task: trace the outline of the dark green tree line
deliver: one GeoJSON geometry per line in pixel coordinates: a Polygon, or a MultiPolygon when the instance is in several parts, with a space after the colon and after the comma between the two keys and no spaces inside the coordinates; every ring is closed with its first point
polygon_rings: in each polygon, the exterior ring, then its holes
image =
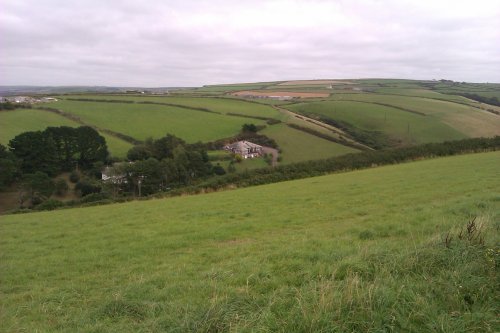
{"type": "Polygon", "coordinates": [[[94,163],[99,162],[105,162],[109,156],[105,139],[93,128],[86,126],[75,128],[63,126],[61,127],[50,127],[43,131],[25,132],[12,139],[9,143],[10,150],[20,162],[20,169],[22,173],[34,173],[38,171],[43,172],[51,176],[53,176],[63,171],[68,171],[76,167],[87,169],[91,168],[94,163]]]}

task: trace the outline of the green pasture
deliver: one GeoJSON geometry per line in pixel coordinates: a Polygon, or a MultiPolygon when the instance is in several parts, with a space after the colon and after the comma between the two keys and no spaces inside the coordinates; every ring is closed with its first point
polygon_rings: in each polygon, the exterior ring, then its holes
{"type": "Polygon", "coordinates": [[[108,146],[111,156],[121,158],[125,158],[127,155],[128,150],[134,146],[130,143],[111,135],[104,133],[99,133],[104,137],[108,146]]]}
{"type": "Polygon", "coordinates": [[[350,94],[342,95],[333,95],[331,98],[337,101],[359,101],[381,103],[422,113],[448,125],[458,131],[469,137],[475,137],[500,135],[500,117],[491,113],[469,106],[452,102],[418,97],[375,94],[350,94]]]}
{"type": "Polygon", "coordinates": [[[0,144],[7,145],[10,140],[21,133],[29,131],[42,131],[51,126],[63,126],[76,127],[80,126],[79,124],[56,114],[34,109],[15,109],[17,110],[5,111],[0,111],[0,144]]]}
{"type": "Polygon", "coordinates": [[[500,152],[494,152],[422,161],[210,194],[38,213],[3,216],[0,221],[0,305],[0,330],[4,332],[382,332],[498,332],[498,224],[500,209],[498,167],[500,152]],[[474,217],[485,240],[484,244],[457,238],[458,230],[474,217]],[[445,243],[446,235],[452,236],[451,242],[445,243]]]}
{"type": "MultiPolygon", "coordinates": [[[[77,127],[81,125],[71,120],[56,114],[40,110],[32,109],[18,109],[10,111],[4,111],[0,112],[0,143],[6,145],[7,145],[10,140],[21,133],[29,131],[42,131],[51,126],[64,126],[77,127]]],[[[99,133],[105,137],[111,155],[118,157],[125,157],[127,152],[132,146],[132,145],[122,140],[104,133],[99,133]]]]}
{"type": "Polygon", "coordinates": [[[410,96],[428,98],[441,100],[445,100],[454,102],[463,103],[469,104],[471,101],[461,96],[444,94],[442,93],[427,89],[419,88],[377,88],[373,91],[385,95],[390,94],[410,96]]]}
{"type": "Polygon", "coordinates": [[[382,87],[383,86],[387,87],[402,88],[419,88],[422,81],[417,80],[403,79],[357,79],[355,80],[349,80],[352,82],[363,85],[376,86],[382,87]]]}
{"type": "Polygon", "coordinates": [[[281,150],[282,163],[285,164],[309,160],[320,159],[356,152],[356,150],[312,135],[289,127],[284,124],[279,124],[277,125],[269,126],[263,130],[261,133],[275,140],[278,144],[281,150]]]}
{"type": "MultiPolygon", "coordinates": [[[[158,138],[170,133],[182,138],[188,142],[209,141],[232,136],[240,131],[242,125],[249,122],[247,118],[229,116],[162,105],[117,103],[84,102],[63,100],[51,104],[52,106],[79,117],[86,123],[128,135],[140,140],[144,140],[149,137],[158,138]]],[[[259,125],[266,122],[251,118],[252,123],[259,125]]]]}
{"type": "Polygon", "coordinates": [[[432,117],[424,116],[381,105],[356,102],[329,101],[329,102],[303,103],[286,106],[290,110],[308,115],[322,115],[332,119],[348,123],[358,128],[369,131],[376,131],[382,133],[394,141],[403,144],[417,144],[459,139],[465,138],[465,135],[432,117]]]}
{"type": "Polygon", "coordinates": [[[73,96],[69,95],[62,98],[84,98],[93,99],[116,100],[122,100],[138,102],[148,101],[160,103],[168,103],[181,105],[190,107],[205,108],[209,110],[224,114],[229,113],[234,113],[249,116],[254,116],[270,118],[275,118],[279,117],[279,113],[270,106],[262,105],[257,103],[247,102],[241,99],[220,97],[216,98],[196,97],[177,97],[141,96],[113,95],[87,95],[73,96]]]}

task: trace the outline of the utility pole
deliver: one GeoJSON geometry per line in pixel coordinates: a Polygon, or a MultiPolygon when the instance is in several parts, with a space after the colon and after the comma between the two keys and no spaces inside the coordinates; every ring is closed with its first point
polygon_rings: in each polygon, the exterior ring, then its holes
{"type": "Polygon", "coordinates": [[[141,189],[142,181],[144,178],[144,176],[139,176],[138,179],[138,193],[140,198],[141,196],[141,192],[142,194],[141,189]]]}

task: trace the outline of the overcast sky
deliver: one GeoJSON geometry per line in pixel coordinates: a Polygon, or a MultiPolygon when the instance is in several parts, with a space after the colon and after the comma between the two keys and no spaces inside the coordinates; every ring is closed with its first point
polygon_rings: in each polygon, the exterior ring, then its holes
{"type": "Polygon", "coordinates": [[[98,0],[0,0],[0,85],[94,85],[127,86],[197,86],[207,84],[298,79],[383,77],[388,78],[437,79],[445,78],[460,81],[483,82],[500,82],[500,0],[449,1],[425,0],[251,1],[220,0],[200,1],[179,0],[175,1],[159,0],[126,1],[98,0]]]}

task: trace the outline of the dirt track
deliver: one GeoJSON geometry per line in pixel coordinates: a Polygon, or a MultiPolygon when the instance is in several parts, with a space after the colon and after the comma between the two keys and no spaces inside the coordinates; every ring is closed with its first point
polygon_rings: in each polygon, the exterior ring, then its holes
{"type": "Polygon", "coordinates": [[[262,146],[264,154],[270,154],[273,156],[272,161],[272,167],[277,166],[278,162],[279,153],[277,149],[271,148],[272,147],[262,146]]]}
{"type": "Polygon", "coordinates": [[[367,146],[354,140],[347,136],[345,132],[338,128],[320,121],[303,115],[299,115],[287,109],[285,109],[274,104],[273,107],[280,112],[289,116],[296,117],[294,118],[302,120],[305,122],[320,127],[325,128],[335,133],[343,136],[345,140],[357,146],[363,150],[373,150],[373,148],[367,146]]]}

